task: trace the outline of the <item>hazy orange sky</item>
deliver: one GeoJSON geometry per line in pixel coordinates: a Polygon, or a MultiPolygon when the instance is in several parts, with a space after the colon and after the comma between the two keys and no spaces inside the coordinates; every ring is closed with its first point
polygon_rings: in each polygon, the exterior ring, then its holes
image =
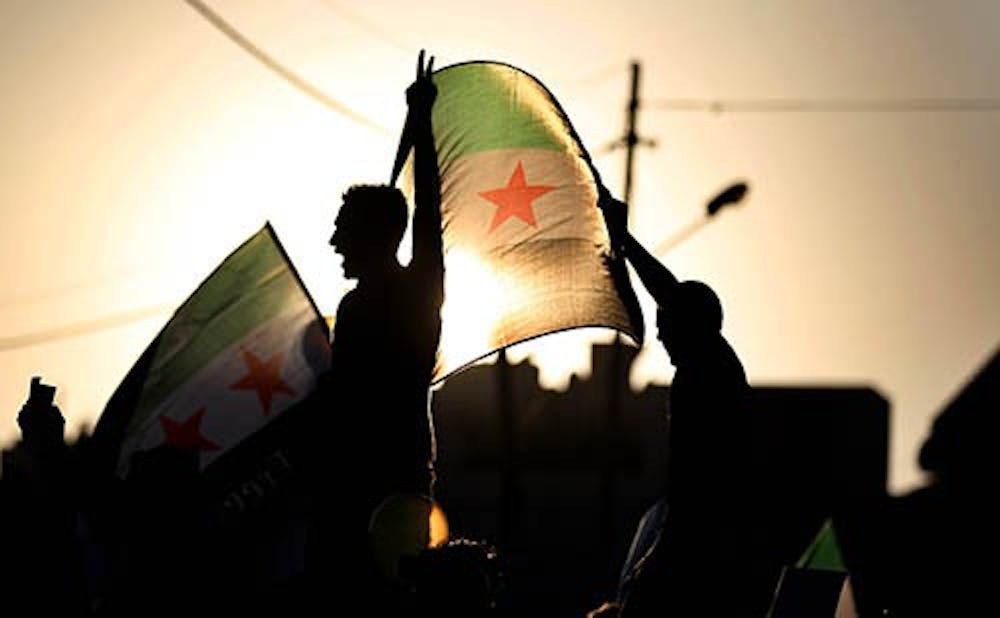
{"type": "MultiPolygon", "coordinates": [[[[451,2],[213,1],[209,4],[276,58],[334,97],[390,130],[385,134],[361,126],[305,97],[221,35],[183,1],[2,0],[0,8],[0,251],[5,269],[0,295],[0,433],[0,444],[16,439],[15,417],[34,373],[59,386],[57,398],[74,435],[81,423],[91,424],[128,368],[170,315],[168,310],[127,326],[31,347],[12,346],[14,336],[183,300],[228,252],[270,219],[320,307],[330,313],[347,287],[327,242],[341,191],[354,182],[387,179],[417,49],[427,47],[444,65],[472,59],[505,60],[538,76],[562,103],[612,190],[620,190],[623,155],[598,153],[622,131],[630,58],[643,63],[641,133],[659,144],[638,154],[633,222],[636,235],[651,245],[697,216],[707,198],[736,178],[752,186],[746,207],[727,213],[666,258],[679,277],[704,279],[718,289],[726,310],[725,330],[756,384],[870,384],[892,402],[891,483],[897,491],[917,483],[916,452],[936,414],[1000,341],[1000,173],[1000,112],[705,113],[656,110],[656,99],[915,99],[1000,97],[1000,4],[993,2],[568,2],[451,2]]],[[[559,385],[572,369],[587,372],[586,347],[574,338],[572,355],[543,340],[537,357],[548,385],[559,385]]],[[[668,381],[673,372],[654,345],[634,370],[633,385],[668,381]]]]}

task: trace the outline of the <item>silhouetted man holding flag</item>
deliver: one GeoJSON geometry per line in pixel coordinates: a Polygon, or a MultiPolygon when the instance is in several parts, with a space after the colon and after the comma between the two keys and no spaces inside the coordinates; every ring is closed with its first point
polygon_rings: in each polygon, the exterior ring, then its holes
{"type": "Polygon", "coordinates": [[[622,251],[657,304],[658,336],[677,371],[670,388],[667,505],[659,537],[626,577],[622,598],[622,615],[702,615],[757,616],[765,614],[772,587],[766,567],[760,567],[761,550],[755,538],[751,444],[752,421],[746,404],[750,389],[738,357],[721,333],[722,307],[713,289],[700,281],[680,281],[625,230],[625,205],[606,195],[601,200],[613,241],[622,251]]]}
{"type": "Polygon", "coordinates": [[[395,256],[408,222],[406,199],[398,189],[383,185],[355,185],[346,191],[330,244],[343,258],[344,277],[357,280],[357,285],[339,304],[333,331],[331,368],[319,392],[322,435],[315,436],[314,465],[332,473],[317,482],[324,488],[317,497],[318,538],[312,549],[323,563],[333,560],[354,569],[371,569],[367,530],[371,513],[385,497],[395,493],[432,494],[434,441],[428,394],[440,333],[440,310],[443,300],[443,271],[439,181],[430,114],[437,91],[431,80],[432,58],[425,68],[421,51],[415,83],[406,91],[409,110],[407,125],[415,150],[415,205],[411,262],[403,267],[395,256]]]}

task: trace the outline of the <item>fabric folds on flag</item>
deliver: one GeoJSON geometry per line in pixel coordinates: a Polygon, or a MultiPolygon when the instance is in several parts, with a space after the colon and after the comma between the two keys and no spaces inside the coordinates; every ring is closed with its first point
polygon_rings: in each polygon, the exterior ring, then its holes
{"type": "MultiPolygon", "coordinates": [[[[608,327],[641,342],[643,323],[623,263],[611,253],[607,230],[596,202],[602,189],[599,177],[565,113],[550,92],[534,77],[512,66],[491,62],[473,62],[447,67],[433,73],[438,95],[431,114],[441,177],[446,299],[442,311],[442,333],[436,380],[500,348],[549,333],[579,327],[608,327]]],[[[412,189],[412,179],[404,177],[403,191],[412,189]]]]}
{"type": "Polygon", "coordinates": [[[279,417],[282,413],[314,390],[317,376],[329,367],[329,344],[326,324],[309,296],[269,223],[228,256],[180,307],[119,386],[95,430],[95,438],[119,445],[116,467],[120,476],[126,476],[134,454],[164,445],[196,453],[202,469],[279,417]]]}

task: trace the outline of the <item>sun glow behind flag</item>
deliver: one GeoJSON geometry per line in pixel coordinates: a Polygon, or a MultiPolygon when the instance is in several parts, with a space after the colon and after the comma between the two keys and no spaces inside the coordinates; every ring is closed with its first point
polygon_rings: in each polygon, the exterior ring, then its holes
{"type": "MultiPolygon", "coordinates": [[[[532,76],[512,66],[489,62],[471,62],[440,69],[433,76],[439,92],[431,114],[441,177],[446,299],[442,311],[442,331],[436,380],[500,348],[556,331],[591,326],[612,328],[641,341],[643,324],[622,263],[611,257],[609,238],[597,203],[601,183],[566,115],[548,90],[532,76]]],[[[412,160],[406,165],[402,187],[412,195],[412,160]]]]}

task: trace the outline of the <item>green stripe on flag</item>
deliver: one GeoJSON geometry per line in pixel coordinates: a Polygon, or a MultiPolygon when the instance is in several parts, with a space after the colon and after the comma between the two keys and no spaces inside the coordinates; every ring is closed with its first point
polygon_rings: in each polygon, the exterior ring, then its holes
{"type": "Polygon", "coordinates": [[[299,284],[266,227],[233,253],[192,295],[186,303],[179,308],[161,336],[161,341],[138,406],[129,425],[130,429],[140,427],[161,401],[221,352],[243,337],[255,327],[277,315],[286,306],[289,295],[298,292],[299,284]],[[208,330],[213,336],[200,336],[208,330]]]}
{"type": "Polygon", "coordinates": [[[469,63],[445,68],[433,75],[439,94],[433,109],[433,123],[437,149],[443,172],[450,162],[473,153],[501,148],[533,148],[577,153],[580,149],[572,138],[566,121],[556,110],[553,99],[542,85],[525,73],[508,66],[492,63],[469,63]]]}

